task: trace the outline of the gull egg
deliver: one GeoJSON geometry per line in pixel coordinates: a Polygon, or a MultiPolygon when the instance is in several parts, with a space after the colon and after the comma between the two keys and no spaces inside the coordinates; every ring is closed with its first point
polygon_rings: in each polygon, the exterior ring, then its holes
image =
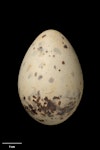
{"type": "Polygon", "coordinates": [[[82,97],[83,91],[83,76],[81,66],[77,56],[74,49],[68,40],[63,34],[56,30],[50,29],[45,31],[44,31],[38,35],[38,36],[33,42],[28,49],[23,59],[22,63],[20,67],[18,78],[18,91],[19,95],[22,105],[26,111],[32,118],[40,123],[47,125],[56,125],[61,123],[65,121],[74,113],[78,106],[82,97]]]}

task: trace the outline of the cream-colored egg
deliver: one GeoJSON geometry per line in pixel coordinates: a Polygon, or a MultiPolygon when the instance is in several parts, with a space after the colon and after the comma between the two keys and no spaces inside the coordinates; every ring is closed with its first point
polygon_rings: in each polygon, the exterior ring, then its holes
{"type": "Polygon", "coordinates": [[[23,106],[30,116],[37,121],[43,124],[48,125],[56,125],[61,123],[68,119],[75,111],[78,106],[83,94],[83,79],[82,70],[77,56],[74,49],[73,48],[70,43],[64,35],[58,31],[50,29],[43,32],[36,38],[30,46],[25,55],[21,65],[18,77],[18,91],[21,102],[23,106]]]}

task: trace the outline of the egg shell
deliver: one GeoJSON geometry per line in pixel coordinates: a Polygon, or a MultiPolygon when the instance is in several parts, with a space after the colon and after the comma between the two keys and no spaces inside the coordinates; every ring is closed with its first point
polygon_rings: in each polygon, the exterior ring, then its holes
{"type": "Polygon", "coordinates": [[[32,118],[41,123],[47,125],[56,125],[61,123],[68,119],[75,111],[78,106],[82,96],[83,92],[83,76],[81,67],[77,56],[74,49],[68,40],[63,34],[56,30],[50,29],[41,33],[33,42],[30,46],[26,53],[24,57],[19,71],[18,80],[18,91],[21,102],[26,111],[32,118]]]}

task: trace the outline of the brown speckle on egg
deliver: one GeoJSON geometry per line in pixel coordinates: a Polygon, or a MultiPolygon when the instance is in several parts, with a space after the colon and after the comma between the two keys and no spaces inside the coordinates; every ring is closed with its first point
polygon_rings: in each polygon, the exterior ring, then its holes
{"type": "Polygon", "coordinates": [[[24,96],[23,99],[24,100],[27,98],[24,96]]]}
{"type": "Polygon", "coordinates": [[[38,108],[38,111],[41,112],[41,108],[38,108]]]}
{"type": "Polygon", "coordinates": [[[26,71],[28,72],[29,70],[32,66],[31,64],[29,65],[28,66],[26,71]]]}
{"type": "Polygon", "coordinates": [[[33,98],[36,99],[36,96],[33,95],[33,98]]]}
{"type": "Polygon", "coordinates": [[[44,122],[44,120],[42,119],[36,119],[39,120],[37,121],[44,122]]]}
{"type": "Polygon", "coordinates": [[[59,118],[62,120],[63,118],[64,117],[59,118]]]}
{"type": "Polygon", "coordinates": [[[40,51],[44,50],[43,49],[43,47],[41,46],[37,49],[40,51]]]}
{"type": "Polygon", "coordinates": [[[58,105],[61,105],[61,101],[60,102],[59,100],[58,105]]]}
{"type": "Polygon", "coordinates": [[[60,72],[62,70],[59,69],[58,71],[60,72]]]}
{"type": "Polygon", "coordinates": [[[24,108],[24,109],[28,110],[28,106],[24,105],[23,104],[24,108]]]}
{"type": "Polygon", "coordinates": [[[63,60],[62,62],[63,66],[65,63],[63,60]]]}
{"type": "Polygon", "coordinates": [[[29,102],[31,99],[29,95],[28,98],[29,102]]]}
{"type": "Polygon", "coordinates": [[[37,102],[39,102],[40,98],[39,96],[37,99],[37,102]]]}
{"type": "Polygon", "coordinates": [[[39,75],[38,80],[40,80],[44,77],[42,75],[39,75]]]}
{"type": "Polygon", "coordinates": [[[49,80],[50,83],[53,83],[54,82],[54,78],[51,77],[49,80]]]}
{"type": "Polygon", "coordinates": [[[37,115],[36,109],[32,109],[31,112],[33,115],[37,115]]]}
{"type": "Polygon", "coordinates": [[[64,45],[64,48],[67,48],[67,45],[64,45]]]}
{"type": "Polygon", "coordinates": [[[56,66],[54,64],[54,69],[56,69],[56,66]]]}
{"type": "Polygon", "coordinates": [[[52,56],[55,57],[55,55],[52,56]]]}
{"type": "Polygon", "coordinates": [[[32,105],[28,104],[30,105],[28,105],[30,109],[33,109],[32,105]]]}
{"type": "Polygon", "coordinates": [[[54,95],[53,100],[56,99],[60,99],[60,97],[56,96],[55,97],[54,95]]]}
{"type": "Polygon", "coordinates": [[[37,72],[35,72],[34,76],[36,77],[37,76],[37,72]]]}
{"type": "Polygon", "coordinates": [[[45,34],[41,37],[43,38],[47,35],[45,34]]]}

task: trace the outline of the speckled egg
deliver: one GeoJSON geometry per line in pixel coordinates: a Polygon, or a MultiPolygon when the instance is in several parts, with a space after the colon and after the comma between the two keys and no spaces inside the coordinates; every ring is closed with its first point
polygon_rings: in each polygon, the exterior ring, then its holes
{"type": "Polygon", "coordinates": [[[56,125],[61,123],[68,119],[75,111],[79,104],[82,97],[83,91],[83,79],[82,70],[77,56],[74,49],[71,45],[70,43],[64,35],[58,31],[51,29],[50,29],[41,33],[33,42],[30,46],[26,53],[24,57],[19,71],[18,80],[18,91],[19,95],[22,105],[26,111],[32,118],[41,123],[47,125],[56,125]]]}

